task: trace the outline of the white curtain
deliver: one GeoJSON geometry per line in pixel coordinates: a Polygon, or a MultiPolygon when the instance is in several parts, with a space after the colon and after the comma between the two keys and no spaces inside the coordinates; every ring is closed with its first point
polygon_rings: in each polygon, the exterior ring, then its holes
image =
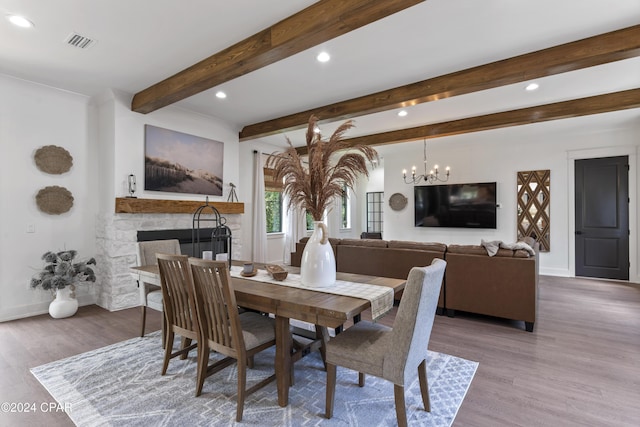
{"type": "MultiPolygon", "coordinates": [[[[285,237],[285,241],[283,259],[285,264],[290,265],[291,261],[291,253],[296,251],[296,243],[303,237],[307,236],[306,221],[306,215],[304,210],[298,207],[291,207],[287,213],[287,225],[285,237]]],[[[282,205],[288,206],[288,200],[286,197],[282,205]]]]}
{"type": "Polygon", "coordinates": [[[252,261],[257,262],[267,262],[267,242],[266,219],[265,194],[265,188],[263,164],[261,151],[254,151],[254,169],[253,202],[253,222],[252,245],[252,261]]]}

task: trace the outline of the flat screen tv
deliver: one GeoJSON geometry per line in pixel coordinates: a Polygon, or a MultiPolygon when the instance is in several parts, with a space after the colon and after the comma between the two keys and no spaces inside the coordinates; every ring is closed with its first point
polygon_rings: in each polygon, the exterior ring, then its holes
{"type": "Polygon", "coordinates": [[[496,182],[491,183],[480,183],[418,186],[414,186],[415,227],[441,227],[464,228],[496,228],[496,182]]]}

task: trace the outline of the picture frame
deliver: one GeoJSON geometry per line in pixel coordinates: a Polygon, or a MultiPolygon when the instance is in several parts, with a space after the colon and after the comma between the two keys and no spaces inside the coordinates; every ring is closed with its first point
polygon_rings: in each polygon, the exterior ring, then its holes
{"type": "Polygon", "coordinates": [[[224,143],[214,140],[146,124],[145,129],[145,161],[144,190],[153,191],[221,196],[223,191],[223,176],[224,143]]]}

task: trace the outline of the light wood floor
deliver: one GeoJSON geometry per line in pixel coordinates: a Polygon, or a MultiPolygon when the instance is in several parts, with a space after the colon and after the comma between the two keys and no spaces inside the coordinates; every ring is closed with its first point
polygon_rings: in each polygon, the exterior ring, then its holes
{"type": "MultiPolygon", "coordinates": [[[[533,333],[524,332],[522,323],[469,315],[458,315],[455,319],[437,315],[430,343],[430,349],[477,361],[479,368],[453,426],[638,426],[640,422],[640,286],[614,282],[540,276],[538,320],[533,333]]],[[[28,368],[137,336],[140,318],[138,308],[111,313],[96,306],[84,307],[72,318],[55,320],[46,315],[0,324],[0,402],[36,403],[37,413],[9,414],[0,412],[0,426],[72,426],[70,419],[63,413],[43,413],[40,404],[51,402],[52,398],[29,372],[28,368]]],[[[148,331],[160,328],[160,314],[149,310],[148,331]]],[[[383,323],[392,324],[393,314],[384,318],[383,323]]]]}

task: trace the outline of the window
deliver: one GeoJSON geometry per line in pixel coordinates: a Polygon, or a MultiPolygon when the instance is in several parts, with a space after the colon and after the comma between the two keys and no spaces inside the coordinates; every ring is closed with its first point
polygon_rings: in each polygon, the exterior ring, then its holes
{"type": "Polygon", "coordinates": [[[311,214],[307,211],[306,214],[306,227],[307,231],[313,231],[314,229],[314,220],[311,214]]]}
{"type": "Polygon", "coordinates": [[[366,192],[367,206],[367,232],[383,232],[383,192],[366,192]]]}
{"type": "Polygon", "coordinates": [[[265,194],[266,220],[267,232],[268,233],[282,232],[282,193],[278,191],[267,191],[266,189],[265,194]]]}
{"type": "Polygon", "coordinates": [[[349,229],[351,225],[350,220],[351,212],[348,193],[348,188],[345,184],[343,187],[343,192],[341,198],[341,229],[349,229]]]}
{"type": "Polygon", "coordinates": [[[265,190],[266,227],[267,233],[278,233],[282,232],[283,205],[283,199],[282,192],[283,186],[281,182],[277,182],[273,179],[274,175],[273,170],[268,168],[264,168],[265,190]]]}

